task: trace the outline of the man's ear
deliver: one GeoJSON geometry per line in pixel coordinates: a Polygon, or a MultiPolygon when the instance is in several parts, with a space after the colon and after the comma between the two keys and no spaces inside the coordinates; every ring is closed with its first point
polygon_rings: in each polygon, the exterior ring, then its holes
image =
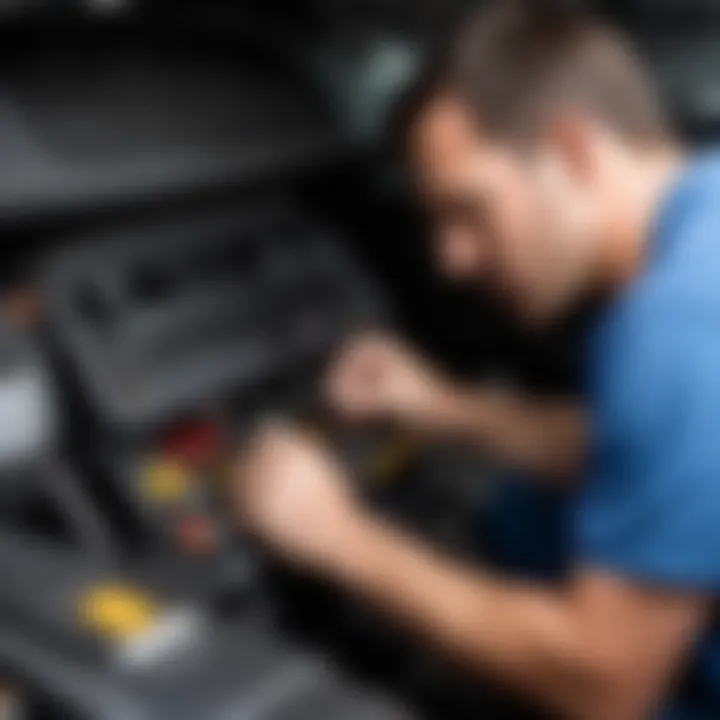
{"type": "Polygon", "coordinates": [[[557,110],[553,115],[546,128],[548,140],[558,153],[570,177],[583,184],[589,183],[597,175],[599,158],[597,150],[599,143],[599,129],[592,119],[575,109],[566,108],[557,110]]]}

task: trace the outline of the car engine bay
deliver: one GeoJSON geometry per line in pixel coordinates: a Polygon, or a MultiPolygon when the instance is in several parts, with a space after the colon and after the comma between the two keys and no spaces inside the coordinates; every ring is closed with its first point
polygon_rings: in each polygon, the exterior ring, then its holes
{"type": "MultiPolygon", "coordinates": [[[[564,336],[548,342],[520,341],[514,327],[487,304],[445,287],[429,270],[426,228],[382,135],[399,89],[411,78],[435,32],[461,9],[442,2],[163,2],[0,2],[0,221],[4,236],[0,331],[0,693],[23,700],[23,717],[114,720],[260,720],[521,717],[519,710],[495,703],[495,692],[464,680],[379,617],[340,592],[272,563],[236,525],[227,507],[233,455],[255,428],[270,419],[293,419],[336,449],[367,502],[459,558],[482,558],[482,540],[475,517],[494,469],[486,459],[454,446],[427,446],[384,426],[360,432],[341,427],[323,406],[319,382],[336,350],[358,330],[390,330],[411,337],[457,373],[554,388],[574,387],[575,359],[564,336]]],[[[680,43],[674,11],[607,3],[607,10],[646,34],[682,127],[697,141],[714,136],[720,105],[712,102],[713,64],[720,60],[702,7],[674,9],[704,42],[680,43]]]]}

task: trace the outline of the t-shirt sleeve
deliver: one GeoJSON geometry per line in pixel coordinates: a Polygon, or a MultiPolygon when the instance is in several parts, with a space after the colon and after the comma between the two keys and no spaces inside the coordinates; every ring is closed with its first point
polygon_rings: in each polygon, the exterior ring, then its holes
{"type": "Polygon", "coordinates": [[[579,493],[575,517],[576,553],[581,563],[652,584],[703,590],[720,589],[720,337],[719,326],[708,318],[655,316],[640,313],[623,318],[603,339],[602,361],[591,386],[591,403],[594,409],[593,445],[588,475],[579,493]]]}

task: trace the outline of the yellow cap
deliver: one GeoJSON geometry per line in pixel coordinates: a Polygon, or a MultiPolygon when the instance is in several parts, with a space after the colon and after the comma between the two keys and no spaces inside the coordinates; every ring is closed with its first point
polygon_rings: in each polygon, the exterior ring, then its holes
{"type": "Polygon", "coordinates": [[[92,588],[85,593],[80,602],[80,618],[85,627],[109,639],[125,639],[142,634],[154,624],[158,616],[158,608],[156,602],[150,597],[131,586],[113,585],[105,585],[92,588]]]}
{"type": "Polygon", "coordinates": [[[188,469],[178,462],[171,459],[165,459],[161,458],[150,461],[143,470],[142,482],[145,496],[152,501],[158,503],[169,503],[176,502],[181,499],[187,494],[190,484],[190,475],[188,469]]]}

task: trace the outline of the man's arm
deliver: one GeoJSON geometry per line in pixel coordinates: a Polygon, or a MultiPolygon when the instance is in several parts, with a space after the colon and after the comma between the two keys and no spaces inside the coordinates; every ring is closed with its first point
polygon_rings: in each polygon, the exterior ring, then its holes
{"type": "Polygon", "coordinates": [[[491,675],[568,718],[582,720],[641,720],[663,699],[693,640],[705,621],[708,603],[701,595],[651,590],[590,569],[580,569],[566,586],[553,592],[529,584],[515,584],[466,568],[438,556],[418,542],[369,517],[367,511],[355,500],[339,466],[322,449],[290,430],[270,430],[239,466],[235,503],[245,527],[288,560],[327,576],[389,613],[432,644],[473,669],[491,675]]]}
{"type": "Polygon", "coordinates": [[[533,472],[560,482],[572,481],[577,477],[585,457],[587,424],[584,410],[577,401],[524,397],[513,392],[487,389],[474,391],[453,391],[437,407],[435,419],[437,433],[470,442],[502,463],[533,472]]]}
{"type": "Polygon", "coordinates": [[[586,427],[585,414],[578,403],[537,398],[526,398],[510,392],[464,388],[445,377],[416,354],[396,341],[381,337],[366,337],[351,343],[338,358],[328,379],[328,396],[331,404],[341,415],[356,421],[383,419],[390,420],[426,437],[463,440],[477,446],[503,463],[556,479],[565,480],[576,476],[584,457],[586,427]]]}
{"type": "Polygon", "coordinates": [[[392,613],[410,629],[472,669],[487,673],[566,717],[582,720],[641,720],[661,703],[706,617],[708,602],[702,597],[649,590],[624,583],[616,578],[590,569],[580,570],[564,589],[553,592],[529,585],[515,584],[457,566],[433,554],[418,543],[379,523],[364,521],[336,558],[324,567],[331,576],[375,604],[392,613]]]}

